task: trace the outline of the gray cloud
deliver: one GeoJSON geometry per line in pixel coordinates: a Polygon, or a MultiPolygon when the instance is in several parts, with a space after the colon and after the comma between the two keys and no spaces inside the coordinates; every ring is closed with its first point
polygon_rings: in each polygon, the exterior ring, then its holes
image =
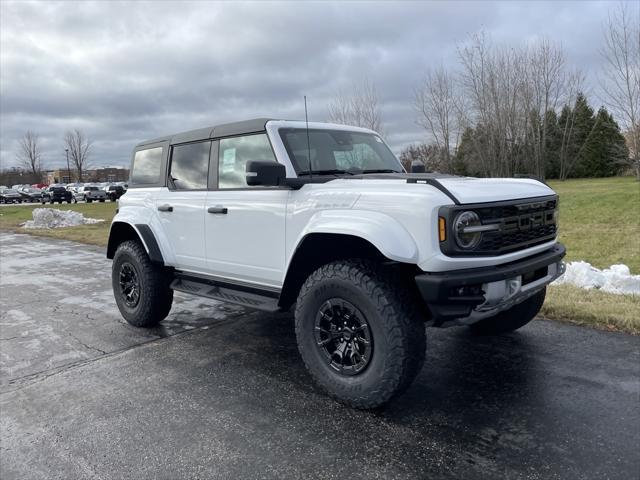
{"type": "Polygon", "coordinates": [[[14,165],[18,140],[28,128],[38,133],[43,141],[45,166],[52,167],[63,164],[62,136],[67,128],[82,128],[94,142],[92,162],[97,165],[127,165],[131,147],[138,141],[171,132],[258,116],[302,118],[302,95],[308,95],[312,120],[325,120],[332,96],[367,77],[375,82],[381,102],[387,138],[394,149],[426,138],[415,122],[412,93],[429,65],[456,65],[456,48],[472,34],[484,29],[496,43],[521,44],[545,36],[563,43],[569,62],[591,74],[600,69],[599,45],[609,3],[446,2],[260,3],[80,2],[73,1],[56,3],[0,2],[0,160],[3,166],[14,165]]]}

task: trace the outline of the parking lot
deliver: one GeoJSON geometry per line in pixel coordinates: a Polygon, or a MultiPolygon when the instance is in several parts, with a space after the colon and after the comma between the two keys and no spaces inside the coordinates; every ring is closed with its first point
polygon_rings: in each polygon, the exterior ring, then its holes
{"type": "Polygon", "coordinates": [[[117,312],[110,288],[110,264],[101,249],[64,241],[2,233],[0,267],[0,427],[0,477],[4,479],[75,478],[469,478],[637,478],[640,467],[640,338],[539,320],[515,334],[493,337],[473,337],[464,329],[428,330],[427,362],[410,391],[378,412],[355,411],[331,401],[314,387],[297,353],[291,314],[268,315],[193,297],[177,296],[172,312],[160,328],[142,331],[126,325],[117,312]]]}

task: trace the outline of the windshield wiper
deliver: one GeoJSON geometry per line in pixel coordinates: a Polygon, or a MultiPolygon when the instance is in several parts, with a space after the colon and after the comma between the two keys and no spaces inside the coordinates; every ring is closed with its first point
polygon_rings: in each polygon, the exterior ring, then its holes
{"type": "Polygon", "coordinates": [[[362,174],[383,173],[402,173],[392,169],[350,169],[349,172],[357,175],[362,174]]]}
{"type": "Polygon", "coordinates": [[[350,171],[339,169],[327,169],[323,170],[312,170],[311,172],[307,171],[298,172],[298,176],[319,175],[332,175],[343,174],[354,175],[354,173],[350,171]]]}

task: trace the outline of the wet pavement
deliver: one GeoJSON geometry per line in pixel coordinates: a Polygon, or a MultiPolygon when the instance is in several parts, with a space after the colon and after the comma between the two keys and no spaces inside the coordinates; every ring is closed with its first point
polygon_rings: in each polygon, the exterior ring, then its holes
{"type": "Polygon", "coordinates": [[[426,365],[407,393],[379,411],[355,411],[331,401],[314,387],[297,353],[292,318],[289,314],[269,315],[178,294],[171,313],[160,328],[145,331],[128,326],[118,314],[110,289],[110,263],[100,249],[57,240],[1,233],[0,244],[0,477],[4,479],[217,478],[559,478],[640,478],[640,338],[537,320],[517,333],[494,337],[473,337],[465,329],[429,330],[426,365]]]}

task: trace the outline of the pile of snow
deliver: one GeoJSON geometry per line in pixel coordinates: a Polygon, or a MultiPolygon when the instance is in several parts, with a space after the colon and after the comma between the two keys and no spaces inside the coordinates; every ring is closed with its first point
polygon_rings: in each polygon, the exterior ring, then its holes
{"type": "Polygon", "coordinates": [[[640,275],[632,275],[628,267],[622,264],[613,265],[607,269],[601,270],[592,266],[588,262],[580,261],[568,262],[565,274],[555,281],[554,284],[571,284],[586,289],[590,289],[595,288],[609,293],[620,294],[633,294],[640,295],[640,275]]]}
{"type": "Polygon", "coordinates": [[[93,224],[105,221],[101,219],[85,218],[82,213],[66,210],[60,210],[48,208],[37,208],[32,211],[33,219],[26,222],[22,225],[25,228],[37,229],[44,228],[58,228],[76,226],[87,224],[93,224]]]}

